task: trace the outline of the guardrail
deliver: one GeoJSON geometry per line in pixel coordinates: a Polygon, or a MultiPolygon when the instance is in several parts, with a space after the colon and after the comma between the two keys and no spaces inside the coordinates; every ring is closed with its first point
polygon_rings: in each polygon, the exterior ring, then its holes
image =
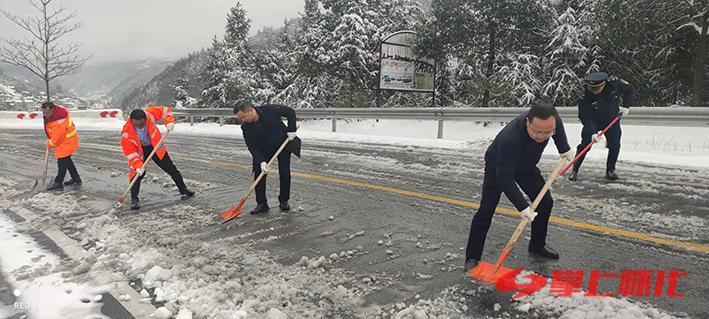
{"type": "MultiPolygon", "coordinates": [[[[337,132],[337,119],[396,119],[419,120],[433,120],[438,121],[438,138],[443,138],[443,129],[444,121],[475,121],[506,122],[523,112],[524,108],[320,108],[322,109],[312,108],[308,109],[295,109],[299,118],[308,119],[332,119],[332,132],[337,132]]],[[[624,124],[663,126],[700,127],[709,127],[709,107],[633,107],[630,114],[622,120],[624,124]]],[[[178,117],[185,117],[193,125],[195,117],[208,118],[218,118],[222,126],[225,119],[234,117],[233,110],[229,108],[212,108],[210,109],[175,109],[173,113],[178,117]]],[[[565,122],[578,122],[576,107],[558,107],[559,114],[565,122]]]]}
{"type": "MultiPolygon", "coordinates": [[[[110,119],[114,118],[119,119],[123,119],[123,112],[119,109],[101,109],[97,110],[71,110],[69,111],[72,118],[82,118],[105,119],[110,119]]],[[[31,120],[40,120],[44,118],[41,111],[24,112],[22,111],[0,111],[0,119],[8,119],[31,120]]]]}

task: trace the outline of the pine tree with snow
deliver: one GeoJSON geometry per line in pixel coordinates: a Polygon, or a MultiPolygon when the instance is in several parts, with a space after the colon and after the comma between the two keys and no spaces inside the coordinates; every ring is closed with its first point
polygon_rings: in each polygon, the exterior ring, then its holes
{"type": "Polygon", "coordinates": [[[284,58],[284,54],[277,49],[259,51],[254,57],[254,74],[255,78],[253,84],[255,84],[254,91],[254,99],[256,103],[263,103],[270,102],[276,95],[280,91],[287,87],[288,77],[283,67],[286,62],[284,58]]]}
{"type": "Polygon", "coordinates": [[[374,82],[371,66],[374,62],[373,55],[371,49],[367,23],[362,17],[365,9],[362,2],[353,1],[346,13],[341,16],[338,24],[333,33],[335,51],[334,55],[335,73],[342,82],[340,106],[352,107],[359,106],[365,106],[367,97],[370,93],[370,85],[374,82]]]}
{"type": "Polygon", "coordinates": [[[173,94],[174,98],[173,105],[177,108],[181,108],[186,107],[184,102],[186,101],[189,96],[189,94],[185,88],[188,84],[186,78],[180,77],[174,81],[173,88],[173,94]]]}
{"type": "Polygon", "coordinates": [[[500,83],[504,83],[505,87],[516,101],[516,106],[527,106],[536,100],[541,90],[541,82],[539,79],[540,72],[539,57],[529,54],[523,54],[511,53],[507,55],[508,62],[497,71],[496,77],[500,83]]]}
{"type": "Polygon", "coordinates": [[[196,107],[198,103],[198,100],[191,96],[188,89],[189,87],[189,81],[185,76],[181,76],[176,79],[173,85],[173,95],[174,97],[173,104],[175,108],[189,108],[196,107]]]}
{"type": "Polygon", "coordinates": [[[237,100],[254,97],[253,91],[257,87],[251,52],[247,42],[250,25],[250,21],[246,16],[246,12],[238,2],[235,7],[231,8],[227,18],[224,41],[220,41],[215,37],[209,50],[207,64],[205,68],[204,87],[202,94],[203,104],[208,107],[231,107],[237,100]]]}
{"type": "Polygon", "coordinates": [[[298,75],[313,76],[317,76],[326,71],[332,63],[331,46],[329,45],[331,36],[324,13],[320,9],[320,0],[306,0],[304,11],[301,18],[301,29],[296,38],[295,51],[295,56],[297,67],[296,71],[298,75]]]}
{"type": "Polygon", "coordinates": [[[569,7],[558,17],[556,27],[551,33],[552,38],[547,47],[546,62],[547,68],[546,73],[549,77],[543,87],[542,91],[543,95],[549,97],[555,104],[568,105],[574,104],[578,96],[580,81],[579,77],[585,70],[584,58],[588,50],[580,41],[575,15],[575,11],[569,7]]]}
{"type": "Polygon", "coordinates": [[[455,101],[462,105],[471,106],[477,106],[479,97],[481,93],[485,88],[482,84],[486,78],[482,72],[482,68],[473,66],[457,59],[451,60],[452,78],[452,82],[454,85],[455,101]]]}
{"type": "Polygon", "coordinates": [[[441,107],[445,107],[452,106],[456,95],[454,79],[452,73],[452,68],[449,61],[447,59],[446,61],[438,63],[436,74],[436,81],[435,85],[436,97],[435,106],[441,107]]]}
{"type": "Polygon", "coordinates": [[[246,15],[246,11],[240,2],[237,2],[237,4],[229,10],[227,17],[227,22],[225,30],[224,39],[228,47],[237,47],[247,42],[248,38],[248,33],[250,29],[251,20],[246,15]]]}
{"type": "Polygon", "coordinates": [[[402,30],[414,30],[419,22],[423,20],[424,11],[421,5],[418,1],[412,0],[383,0],[380,9],[382,13],[383,20],[379,24],[382,28],[381,33],[386,34],[402,30]]]}
{"type": "Polygon", "coordinates": [[[208,51],[203,80],[202,103],[205,107],[218,108],[228,107],[225,83],[230,68],[227,62],[227,52],[224,44],[215,37],[213,38],[212,45],[208,51]]]}
{"type": "Polygon", "coordinates": [[[342,106],[372,106],[376,100],[373,89],[376,85],[376,79],[379,65],[377,59],[380,42],[384,35],[385,17],[381,11],[382,3],[387,0],[361,0],[351,1],[323,0],[325,26],[331,31],[327,47],[330,48],[328,56],[332,58],[329,73],[337,77],[341,84],[343,99],[338,100],[342,106]]]}
{"type": "Polygon", "coordinates": [[[321,9],[322,4],[320,0],[305,0],[304,11],[301,16],[299,25],[293,39],[292,49],[283,48],[287,53],[287,59],[293,63],[286,72],[290,74],[288,81],[288,85],[275,95],[274,100],[296,107],[333,107],[332,101],[336,98],[339,87],[332,74],[334,55],[333,51],[332,30],[334,26],[334,17],[331,11],[321,9]]]}
{"type": "Polygon", "coordinates": [[[589,48],[583,58],[586,68],[583,74],[587,74],[595,72],[600,72],[602,67],[602,61],[604,60],[603,51],[596,41],[597,37],[604,32],[601,22],[599,23],[596,10],[603,8],[596,0],[568,0],[562,1],[557,5],[558,11],[564,11],[569,7],[575,10],[576,24],[579,40],[583,46],[589,48]]]}

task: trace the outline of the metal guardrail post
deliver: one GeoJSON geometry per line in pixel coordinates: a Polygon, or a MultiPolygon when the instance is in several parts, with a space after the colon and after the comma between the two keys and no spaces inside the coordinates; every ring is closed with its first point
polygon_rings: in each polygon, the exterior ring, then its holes
{"type": "Polygon", "coordinates": [[[444,117],[443,110],[439,108],[439,109],[433,111],[434,118],[437,119],[438,124],[437,137],[439,139],[443,139],[444,119],[444,117]]]}
{"type": "Polygon", "coordinates": [[[189,114],[188,119],[190,126],[193,126],[194,125],[193,118],[193,117],[194,116],[190,115],[189,114]]]}
{"type": "Polygon", "coordinates": [[[443,137],[443,125],[444,120],[441,118],[439,119],[438,120],[438,130],[437,137],[438,139],[442,139],[443,137]]]}
{"type": "Polygon", "coordinates": [[[222,126],[224,125],[224,118],[225,117],[221,116],[219,118],[219,125],[222,126]]]}
{"type": "Polygon", "coordinates": [[[332,121],[332,132],[336,132],[336,125],[337,127],[336,122],[337,124],[336,116],[335,118],[333,114],[332,121]]]}

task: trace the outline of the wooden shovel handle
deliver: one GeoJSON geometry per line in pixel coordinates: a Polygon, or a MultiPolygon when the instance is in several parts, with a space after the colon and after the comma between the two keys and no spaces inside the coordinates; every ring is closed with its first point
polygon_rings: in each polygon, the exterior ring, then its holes
{"type": "MultiPolygon", "coordinates": [[[[495,273],[502,265],[524,230],[529,221],[528,219],[523,217],[516,229],[511,238],[503,249],[495,265],[495,273]]],[[[561,159],[559,163],[549,176],[546,182],[533,202],[530,208],[532,212],[534,212],[549,189],[558,176],[567,161],[566,159],[561,159]]]]}

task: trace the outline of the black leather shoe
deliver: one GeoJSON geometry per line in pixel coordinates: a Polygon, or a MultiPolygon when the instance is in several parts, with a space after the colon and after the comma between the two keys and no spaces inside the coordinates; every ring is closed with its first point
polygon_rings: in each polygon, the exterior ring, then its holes
{"type": "Polygon", "coordinates": [[[133,210],[139,210],[140,207],[139,200],[140,199],[134,198],[131,199],[131,204],[130,209],[133,210]]]}
{"type": "Polygon", "coordinates": [[[479,264],[479,260],[473,259],[466,259],[464,266],[464,272],[466,272],[466,273],[470,270],[474,268],[479,264]]]}
{"type": "Polygon", "coordinates": [[[611,180],[618,180],[619,177],[618,176],[615,172],[614,170],[610,169],[606,171],[606,179],[611,180]]]}
{"type": "Polygon", "coordinates": [[[572,170],[572,171],[568,178],[571,181],[577,181],[577,179],[578,171],[574,170],[572,170]]]}
{"type": "Polygon", "coordinates": [[[187,197],[192,197],[196,194],[195,193],[187,188],[184,189],[179,192],[187,197]]]}
{"type": "Polygon", "coordinates": [[[80,186],[82,183],[83,182],[79,179],[71,179],[68,181],[64,182],[64,186],[80,186]]]}
{"type": "Polygon", "coordinates": [[[553,249],[548,246],[537,247],[533,246],[530,245],[528,249],[529,252],[538,256],[550,259],[559,259],[559,253],[557,252],[553,249]]]}
{"type": "Polygon", "coordinates": [[[59,190],[63,190],[64,188],[64,187],[61,183],[53,182],[49,185],[46,190],[49,191],[59,190]]]}
{"type": "Polygon", "coordinates": [[[259,204],[249,213],[252,214],[252,215],[264,213],[268,212],[270,208],[269,207],[267,204],[259,204]]]}
{"type": "Polygon", "coordinates": [[[291,208],[288,202],[286,201],[281,201],[279,204],[279,206],[280,210],[286,212],[284,211],[289,211],[291,208]]]}

